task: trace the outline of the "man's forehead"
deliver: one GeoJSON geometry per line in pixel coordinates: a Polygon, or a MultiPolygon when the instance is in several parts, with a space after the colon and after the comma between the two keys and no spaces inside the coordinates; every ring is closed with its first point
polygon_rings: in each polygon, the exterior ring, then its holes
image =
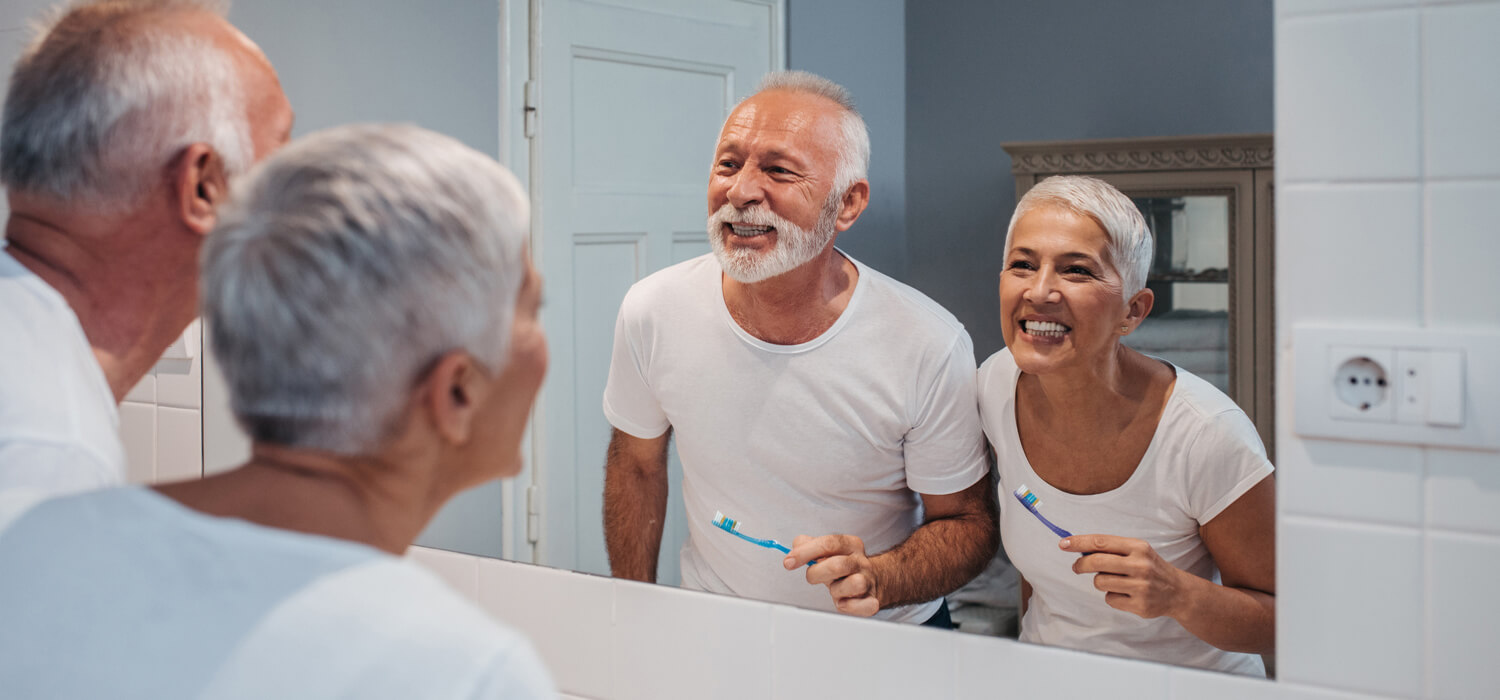
{"type": "Polygon", "coordinates": [[[819,142],[825,140],[817,132],[836,127],[838,114],[842,108],[832,101],[817,95],[780,90],[761,92],[745,100],[730,115],[720,133],[719,143],[721,147],[735,146],[752,139],[759,142],[782,143],[791,146],[794,142],[811,140],[819,142]]]}

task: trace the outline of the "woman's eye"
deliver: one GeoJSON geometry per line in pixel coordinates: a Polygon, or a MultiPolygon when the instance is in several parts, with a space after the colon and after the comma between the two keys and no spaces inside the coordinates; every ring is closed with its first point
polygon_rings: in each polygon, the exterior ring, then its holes
{"type": "Polygon", "coordinates": [[[1031,270],[1035,268],[1029,261],[1017,260],[1007,264],[1007,269],[1016,270],[1031,270]]]}
{"type": "Polygon", "coordinates": [[[1094,276],[1093,272],[1089,269],[1085,267],[1074,265],[1076,266],[1068,266],[1064,271],[1065,274],[1071,274],[1084,275],[1090,277],[1094,276]]]}

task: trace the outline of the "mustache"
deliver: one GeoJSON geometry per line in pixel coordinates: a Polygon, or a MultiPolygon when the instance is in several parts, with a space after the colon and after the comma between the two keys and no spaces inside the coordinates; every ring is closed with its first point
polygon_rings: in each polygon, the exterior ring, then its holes
{"type": "Polygon", "coordinates": [[[791,231],[796,230],[795,226],[763,205],[753,205],[742,209],[738,209],[727,203],[709,215],[709,224],[716,229],[721,228],[723,224],[736,223],[757,226],[769,226],[780,231],[791,231]]]}

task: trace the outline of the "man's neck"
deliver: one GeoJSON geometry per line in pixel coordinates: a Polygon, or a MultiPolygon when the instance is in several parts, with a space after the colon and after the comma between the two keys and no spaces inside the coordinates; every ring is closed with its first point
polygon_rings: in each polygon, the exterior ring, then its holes
{"type": "Polygon", "coordinates": [[[829,329],[846,309],[857,283],[859,274],[857,267],[829,244],[818,256],[792,271],[757,283],[745,284],[736,281],[726,275],[722,276],[722,290],[726,305],[735,321],[750,334],[766,342],[781,345],[795,345],[813,340],[829,329]]]}
{"type": "Polygon", "coordinates": [[[164,231],[165,224],[144,213],[125,213],[115,217],[61,213],[25,206],[12,195],[12,212],[6,227],[7,253],[61,294],[76,315],[118,402],[150,369],[168,345],[180,335],[195,315],[197,296],[196,247],[188,232],[164,231]]]}

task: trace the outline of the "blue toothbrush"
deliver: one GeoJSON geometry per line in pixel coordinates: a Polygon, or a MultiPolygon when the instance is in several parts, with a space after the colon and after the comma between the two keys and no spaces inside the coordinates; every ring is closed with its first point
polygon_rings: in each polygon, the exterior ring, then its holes
{"type": "Polygon", "coordinates": [[[765,548],[774,549],[790,554],[789,548],[773,539],[761,539],[749,536],[736,530],[739,521],[728,517],[717,510],[712,521],[714,526],[744,540],[765,548]]]}
{"type": "MultiPolygon", "coordinates": [[[[737,527],[740,522],[726,516],[717,510],[711,523],[716,527],[730,534],[749,542],[765,548],[778,550],[783,553],[790,554],[790,548],[773,539],[763,539],[752,537],[738,531],[737,527]]],[[[816,560],[811,560],[804,565],[811,566],[819,562],[816,560]]]]}
{"type": "Polygon", "coordinates": [[[1045,518],[1038,510],[1040,503],[1038,497],[1034,494],[1023,484],[1013,492],[1018,501],[1042,523],[1061,538],[1071,537],[1071,533],[1055,525],[1045,518]]]}

